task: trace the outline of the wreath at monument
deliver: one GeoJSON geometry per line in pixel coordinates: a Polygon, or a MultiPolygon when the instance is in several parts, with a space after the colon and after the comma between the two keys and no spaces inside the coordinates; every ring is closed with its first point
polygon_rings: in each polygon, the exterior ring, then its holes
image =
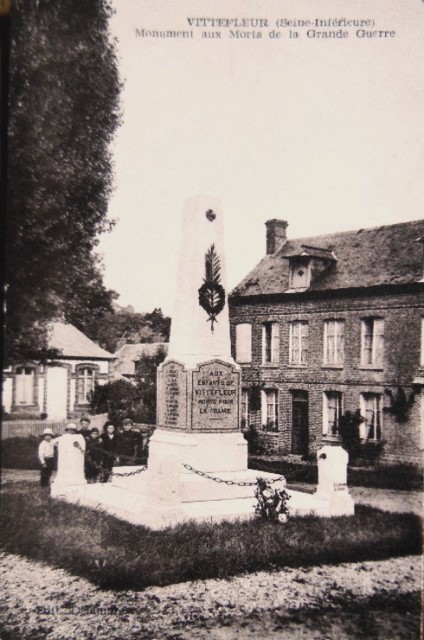
{"type": "Polygon", "coordinates": [[[290,496],[284,488],[283,489],[273,488],[270,483],[263,478],[257,478],[257,487],[255,491],[255,496],[258,502],[255,509],[255,514],[263,519],[278,522],[286,522],[288,518],[289,512],[288,501],[290,500],[290,496]]]}
{"type": "Polygon", "coordinates": [[[199,304],[206,312],[209,316],[207,320],[211,322],[211,331],[214,332],[214,323],[217,322],[217,316],[223,309],[225,305],[225,290],[221,283],[221,268],[219,256],[216,252],[214,243],[205,254],[205,275],[202,286],[198,289],[199,299],[199,304]]]}

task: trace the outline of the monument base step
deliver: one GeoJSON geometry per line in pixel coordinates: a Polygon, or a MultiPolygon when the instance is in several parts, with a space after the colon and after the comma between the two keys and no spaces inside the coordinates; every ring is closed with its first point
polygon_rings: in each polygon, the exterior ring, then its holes
{"type": "MultiPolygon", "coordinates": [[[[155,530],[189,521],[202,522],[215,522],[251,519],[255,517],[256,500],[253,488],[250,496],[238,498],[197,500],[190,502],[165,501],[160,499],[152,499],[151,495],[137,491],[132,491],[108,483],[104,484],[92,484],[80,487],[71,487],[56,497],[65,501],[104,511],[116,517],[137,525],[143,525],[155,530]]],[[[341,502],[340,497],[337,503],[333,503],[330,496],[326,499],[309,494],[288,490],[290,496],[289,507],[291,516],[315,515],[323,517],[338,515],[354,515],[354,505],[348,493],[341,502]]]]}

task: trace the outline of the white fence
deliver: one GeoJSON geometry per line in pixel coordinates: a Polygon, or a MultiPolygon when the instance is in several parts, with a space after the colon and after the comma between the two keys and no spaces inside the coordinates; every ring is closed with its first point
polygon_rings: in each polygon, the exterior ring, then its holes
{"type": "Polygon", "coordinates": [[[1,439],[6,439],[16,437],[23,438],[33,436],[40,437],[46,428],[51,428],[55,436],[58,436],[63,434],[68,421],[56,421],[54,422],[46,420],[41,421],[25,420],[21,421],[3,421],[1,425],[1,439]]]}
{"type": "MultiPolygon", "coordinates": [[[[1,439],[6,439],[16,437],[23,438],[32,436],[41,437],[45,428],[51,428],[55,436],[63,435],[66,426],[71,420],[54,421],[42,420],[20,420],[18,421],[3,421],[1,425],[1,439]]],[[[91,423],[91,427],[96,426],[100,431],[107,418],[102,414],[97,416],[90,416],[91,423]]],[[[150,433],[155,427],[155,425],[137,423],[139,424],[134,424],[134,429],[138,430],[142,433],[150,433]]]]}

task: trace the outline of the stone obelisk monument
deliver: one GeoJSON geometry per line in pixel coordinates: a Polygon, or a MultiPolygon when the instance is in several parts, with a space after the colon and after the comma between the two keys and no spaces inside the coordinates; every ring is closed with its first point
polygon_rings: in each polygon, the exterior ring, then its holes
{"type": "Polygon", "coordinates": [[[163,519],[173,521],[192,517],[198,519],[240,517],[244,512],[253,515],[253,490],[233,484],[255,478],[255,473],[247,471],[247,444],[240,429],[241,370],[231,356],[230,334],[223,233],[223,221],[220,201],[214,198],[199,196],[188,201],[183,213],[182,236],[175,302],[168,355],[158,370],[157,413],[157,427],[149,446],[149,477],[154,480],[150,487],[157,503],[161,503],[163,519]],[[215,476],[229,483],[212,481],[201,473],[215,476]],[[166,486],[170,504],[167,506],[161,487],[166,486]]]}

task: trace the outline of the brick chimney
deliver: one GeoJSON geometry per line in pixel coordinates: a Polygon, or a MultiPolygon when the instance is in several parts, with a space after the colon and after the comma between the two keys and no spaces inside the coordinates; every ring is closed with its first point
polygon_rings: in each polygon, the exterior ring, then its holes
{"type": "Polygon", "coordinates": [[[266,227],[266,254],[274,254],[281,245],[285,243],[286,239],[286,230],[288,225],[288,221],[274,219],[270,220],[265,223],[266,227]]]}

